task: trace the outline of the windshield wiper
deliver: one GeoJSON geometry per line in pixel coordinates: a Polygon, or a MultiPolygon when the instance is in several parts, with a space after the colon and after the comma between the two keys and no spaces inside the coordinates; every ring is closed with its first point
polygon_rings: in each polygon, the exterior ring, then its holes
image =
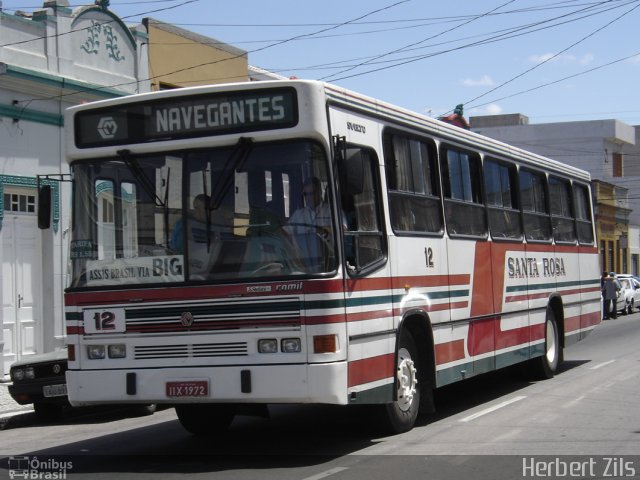
{"type": "Polygon", "coordinates": [[[206,207],[207,250],[209,250],[211,239],[211,220],[210,216],[212,211],[218,209],[227,193],[233,184],[235,177],[235,172],[241,169],[253,148],[253,140],[246,137],[240,137],[237,143],[227,158],[223,167],[221,176],[217,183],[212,186],[212,192],[210,203],[206,207]]]}
{"type": "Polygon", "coordinates": [[[169,190],[168,175],[164,200],[159,197],[153,183],[148,177],[144,171],[139,165],[137,160],[131,156],[130,150],[124,149],[117,151],[117,153],[148,196],[154,199],[155,206],[163,208],[165,245],[168,245],[169,233],[168,227],[169,223],[168,194],[169,190]]]}
{"type": "Polygon", "coordinates": [[[253,141],[249,138],[241,136],[238,142],[227,158],[223,167],[222,175],[216,185],[212,187],[212,196],[210,205],[210,209],[214,210],[218,208],[222,202],[234,179],[235,172],[241,168],[253,147],[253,141]]]}

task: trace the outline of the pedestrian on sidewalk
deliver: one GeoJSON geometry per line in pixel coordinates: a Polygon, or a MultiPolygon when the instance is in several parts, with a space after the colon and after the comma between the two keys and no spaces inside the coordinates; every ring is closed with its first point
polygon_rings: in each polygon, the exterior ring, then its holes
{"type": "Polygon", "coordinates": [[[615,279],[611,274],[608,274],[604,280],[603,292],[604,304],[604,318],[605,320],[617,318],[617,299],[619,288],[615,279]]]}

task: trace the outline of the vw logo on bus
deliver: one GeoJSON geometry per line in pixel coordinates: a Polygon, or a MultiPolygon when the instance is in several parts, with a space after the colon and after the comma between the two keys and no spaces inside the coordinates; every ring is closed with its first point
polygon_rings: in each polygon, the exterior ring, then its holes
{"type": "Polygon", "coordinates": [[[189,327],[193,325],[193,320],[194,320],[193,316],[191,312],[183,312],[181,315],[181,324],[186,327],[189,327]]]}

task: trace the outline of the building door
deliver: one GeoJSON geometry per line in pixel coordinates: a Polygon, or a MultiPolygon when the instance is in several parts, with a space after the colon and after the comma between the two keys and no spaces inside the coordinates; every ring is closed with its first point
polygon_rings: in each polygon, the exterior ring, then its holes
{"type": "Polygon", "coordinates": [[[28,192],[24,193],[25,189],[21,189],[15,193],[5,193],[4,216],[0,236],[2,252],[2,319],[4,346],[4,369],[8,372],[11,363],[41,350],[42,343],[41,334],[42,330],[40,314],[41,310],[41,257],[40,239],[35,212],[35,193],[28,192]]]}

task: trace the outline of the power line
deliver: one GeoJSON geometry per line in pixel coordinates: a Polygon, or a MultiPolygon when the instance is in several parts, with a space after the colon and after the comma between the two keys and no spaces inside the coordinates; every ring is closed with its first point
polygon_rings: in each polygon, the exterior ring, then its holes
{"type": "Polygon", "coordinates": [[[635,10],[640,7],[640,5],[636,5],[627,11],[621,14],[601,27],[600,27],[548,58],[530,68],[495,87],[480,95],[466,102],[465,105],[469,104],[507,85],[556,58],[561,54],[566,52],[577,45],[585,41],[624,17],[628,15],[635,10]]]}
{"type": "MultiPolygon", "coordinates": [[[[249,53],[255,53],[305,37],[314,35],[339,28],[343,26],[370,16],[393,8],[401,4],[410,2],[412,0],[401,0],[380,8],[379,8],[352,19],[331,27],[324,28],[315,32],[295,36],[251,51],[217,60],[209,62],[205,62],[158,75],[152,76],[145,79],[138,79],[134,81],[121,83],[107,86],[97,87],[96,90],[100,90],[110,88],[115,88],[133,84],[142,81],[149,81],[155,79],[205,66],[212,65],[239,58],[249,53]]],[[[76,95],[77,91],[72,93],[63,94],[42,98],[35,98],[20,101],[19,103],[37,101],[50,100],[62,98],[68,96],[76,95]]],[[[188,3],[200,0],[189,0],[183,3],[188,3]]]]}
{"type": "Polygon", "coordinates": [[[635,53],[592,68],[552,81],[540,85],[508,95],[480,104],[470,106],[469,108],[477,108],[496,102],[524,94],[562,82],[566,80],[584,75],[621,62],[629,60],[640,55],[640,51],[635,53]]]}
{"type": "Polygon", "coordinates": [[[353,70],[359,67],[370,63],[381,58],[403,51],[408,48],[414,47],[421,44],[450,32],[467,25],[496,11],[505,6],[512,3],[517,0],[510,0],[505,3],[489,11],[468,20],[448,30],[437,33],[421,40],[381,54],[372,58],[372,59],[347,68],[331,75],[319,78],[322,80],[327,79],[329,82],[331,78],[353,70]]]}
{"type": "MultiPolygon", "coordinates": [[[[335,82],[376,72],[404,65],[447,53],[481,45],[485,45],[491,43],[518,36],[525,35],[538,31],[554,27],[575,21],[576,20],[569,20],[554,25],[542,27],[534,30],[524,31],[533,27],[575,15],[592,9],[592,7],[588,7],[573,12],[512,29],[509,33],[505,33],[493,36],[481,41],[466,44],[445,50],[406,58],[393,64],[349,75],[331,79],[335,82]],[[521,33],[514,33],[519,31],[521,33]]],[[[598,6],[618,1],[616,0],[607,0],[597,3],[598,6]]],[[[587,18],[594,15],[600,14],[603,12],[595,12],[580,18],[587,18]]],[[[631,3],[636,3],[638,0],[625,1],[625,5],[631,3]]],[[[609,9],[610,10],[621,8],[616,6],[609,9]]]]}

